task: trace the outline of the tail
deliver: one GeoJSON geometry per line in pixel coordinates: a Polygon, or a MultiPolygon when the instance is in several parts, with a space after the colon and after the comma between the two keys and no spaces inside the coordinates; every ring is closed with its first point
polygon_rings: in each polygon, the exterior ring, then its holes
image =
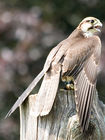
{"type": "Polygon", "coordinates": [[[22,104],[27,97],[37,84],[43,76],[45,74],[43,69],[32,82],[28,87],[18,99],[10,110],[7,114],[5,118],[9,117],[18,107],[22,104]]]}
{"type": "Polygon", "coordinates": [[[42,116],[47,115],[50,111],[53,105],[55,97],[56,97],[56,95],[58,88],[60,76],[61,66],[58,71],[54,72],[54,70],[52,70],[46,73],[45,75],[41,86],[37,97],[36,100],[34,111],[35,111],[34,114],[37,118],[37,116],[42,116]]]}

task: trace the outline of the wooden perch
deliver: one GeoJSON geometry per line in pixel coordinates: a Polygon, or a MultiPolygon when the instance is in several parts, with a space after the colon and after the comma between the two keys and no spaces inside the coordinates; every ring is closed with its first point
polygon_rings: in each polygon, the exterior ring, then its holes
{"type": "Polygon", "coordinates": [[[89,129],[87,133],[83,135],[81,132],[79,124],[78,117],[76,114],[75,104],[74,99],[74,93],[69,91],[58,91],[55,102],[51,111],[47,116],[35,118],[33,113],[35,104],[36,96],[38,95],[33,95],[29,96],[27,100],[21,105],[20,110],[20,140],[105,140],[105,105],[101,102],[98,99],[97,92],[96,95],[94,98],[93,112],[92,113],[90,122],[89,129]]]}

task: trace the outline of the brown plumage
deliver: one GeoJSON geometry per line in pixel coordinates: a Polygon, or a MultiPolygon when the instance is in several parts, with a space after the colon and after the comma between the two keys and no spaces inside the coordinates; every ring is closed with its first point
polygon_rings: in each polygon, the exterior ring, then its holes
{"type": "Polygon", "coordinates": [[[92,106],[94,93],[96,89],[97,65],[98,67],[99,63],[99,60],[101,52],[101,44],[100,40],[98,36],[93,34],[99,31],[99,27],[103,26],[102,25],[101,22],[97,19],[93,17],[89,17],[84,19],[68,38],[58,44],[56,47],[52,49],[48,56],[43,69],[42,71],[34,80],[24,92],[16,102],[7,115],[8,116],[9,116],[14,112],[16,108],[22,104],[22,103],[33,89],[42,77],[44,76],[44,78],[41,86],[36,100],[35,111],[35,116],[42,116],[47,115],[50,111],[53,105],[56,94],[58,89],[60,77],[66,76],[70,76],[74,78],[74,86],[76,106],[77,111],[79,118],[80,125],[82,129],[83,132],[87,130],[89,125],[89,120],[92,106]]]}

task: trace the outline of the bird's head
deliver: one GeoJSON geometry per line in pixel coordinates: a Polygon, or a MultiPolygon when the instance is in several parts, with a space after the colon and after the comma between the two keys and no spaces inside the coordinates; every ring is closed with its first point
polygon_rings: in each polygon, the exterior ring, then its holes
{"type": "Polygon", "coordinates": [[[99,19],[98,19],[94,17],[88,17],[82,20],[82,21],[77,28],[81,30],[82,30],[83,33],[85,37],[89,37],[95,34],[96,33],[101,31],[102,24],[99,19]]]}

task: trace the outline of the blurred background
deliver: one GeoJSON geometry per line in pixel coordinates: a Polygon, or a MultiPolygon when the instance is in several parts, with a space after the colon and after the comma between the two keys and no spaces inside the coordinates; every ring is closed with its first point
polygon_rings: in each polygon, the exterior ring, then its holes
{"type": "MultiPolygon", "coordinates": [[[[26,88],[29,84],[34,78],[41,70],[45,61],[46,57],[51,49],[58,43],[62,40],[66,38],[75,28],[81,20],[87,16],[94,16],[100,19],[103,23],[103,28],[102,32],[100,36],[102,41],[102,54],[100,68],[101,72],[98,78],[97,88],[99,92],[99,96],[102,101],[105,102],[105,94],[104,96],[105,90],[105,23],[105,0],[65,0],[67,1],[61,0],[0,0],[0,140],[19,140],[19,112],[17,109],[12,116],[5,120],[4,121],[4,117],[18,97],[26,88]]],[[[33,93],[37,93],[39,86],[39,84],[33,92],[33,93]]]]}

